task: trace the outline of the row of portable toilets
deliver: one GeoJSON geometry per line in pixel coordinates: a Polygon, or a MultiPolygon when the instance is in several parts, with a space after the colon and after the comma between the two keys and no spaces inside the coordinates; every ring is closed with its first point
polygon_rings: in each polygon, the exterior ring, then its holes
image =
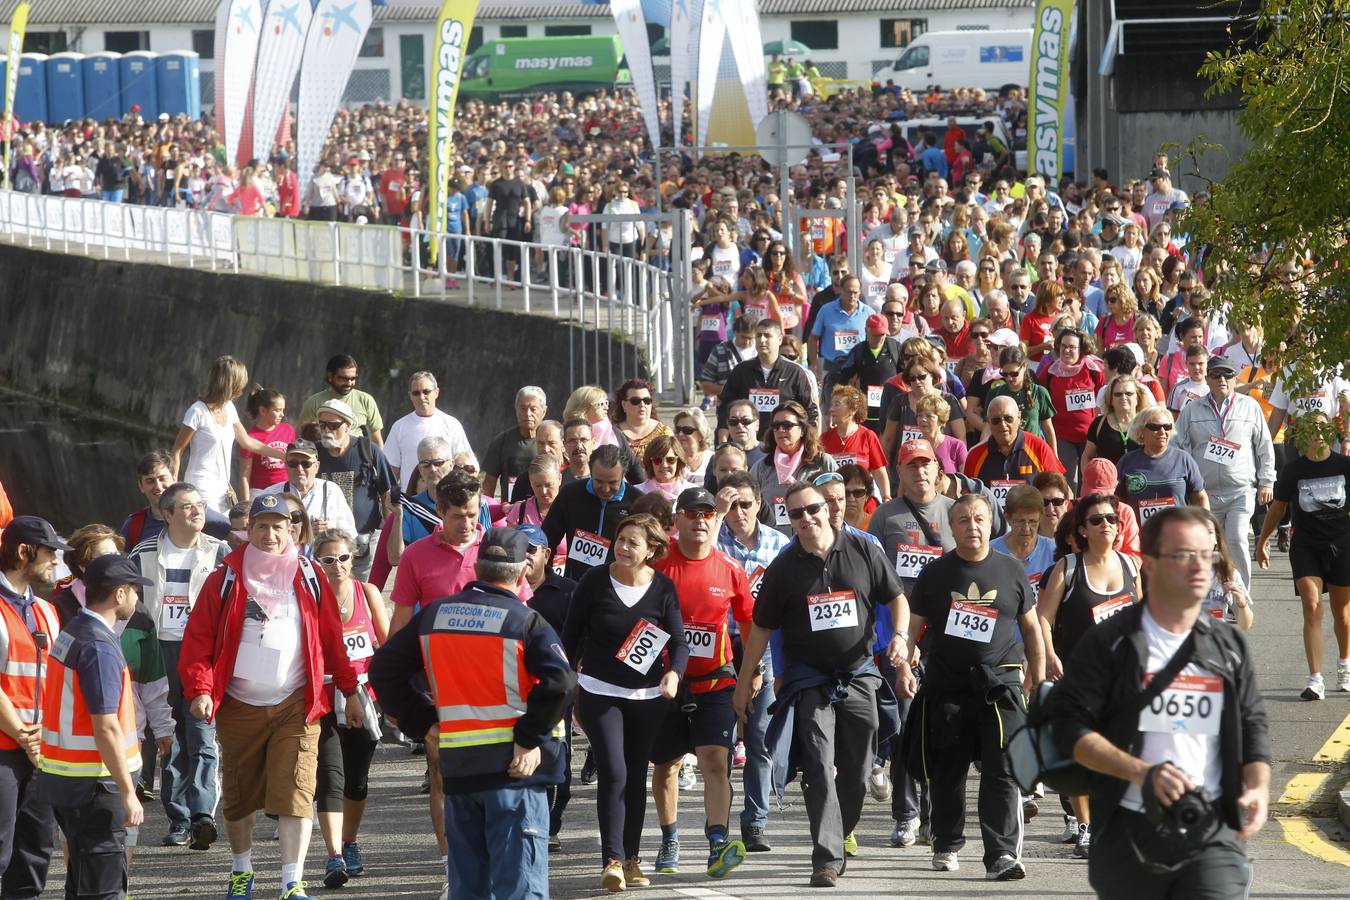
{"type": "MultiPolygon", "coordinates": [[[[163,53],[136,51],[127,53],[101,52],[86,54],[67,52],[54,54],[26,53],[22,55],[15,99],[15,114],[21,123],[36,121],[60,124],[68,120],[122,118],[138,105],[143,119],[151,121],[164,112],[172,116],[184,114],[195,120],[201,113],[200,75],[198,54],[189,50],[163,53]]],[[[6,62],[0,57],[0,84],[4,83],[6,62]]]]}

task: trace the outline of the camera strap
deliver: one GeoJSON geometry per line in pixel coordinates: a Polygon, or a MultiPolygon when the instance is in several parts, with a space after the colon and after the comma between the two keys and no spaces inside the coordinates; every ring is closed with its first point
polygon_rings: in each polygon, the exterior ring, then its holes
{"type": "MultiPolygon", "coordinates": [[[[1195,633],[1193,629],[1165,667],[1150,679],[1148,685],[1141,692],[1129,709],[1129,716],[1136,716],[1167,688],[1194,656],[1195,648],[1195,633]]],[[[1147,659],[1145,659],[1142,666],[1147,667],[1147,659]]]]}

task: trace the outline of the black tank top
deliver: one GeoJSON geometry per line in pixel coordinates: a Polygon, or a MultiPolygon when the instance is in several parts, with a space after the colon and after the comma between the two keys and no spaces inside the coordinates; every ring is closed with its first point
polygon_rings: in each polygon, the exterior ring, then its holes
{"type": "Polygon", "coordinates": [[[1066,571],[1072,565],[1072,584],[1066,583],[1066,592],[1057,611],[1054,628],[1055,651],[1061,660],[1067,659],[1078,640],[1089,628],[1137,602],[1136,578],[1132,561],[1120,551],[1115,550],[1121,569],[1123,583],[1120,589],[1105,594],[1095,589],[1089,583],[1082,554],[1076,554],[1066,559],[1066,571]]]}

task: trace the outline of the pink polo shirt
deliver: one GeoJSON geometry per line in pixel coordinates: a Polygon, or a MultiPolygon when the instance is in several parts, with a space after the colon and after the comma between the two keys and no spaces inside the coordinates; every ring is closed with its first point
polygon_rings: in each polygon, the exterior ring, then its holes
{"type": "MultiPolygon", "coordinates": [[[[418,540],[406,548],[399,562],[392,597],[395,605],[420,608],[443,597],[460,592],[476,577],[474,568],[484,530],[479,526],[474,542],[462,551],[441,540],[442,526],[438,525],[428,536],[418,540]]],[[[527,583],[523,583],[519,595],[523,603],[533,595],[527,583]]]]}

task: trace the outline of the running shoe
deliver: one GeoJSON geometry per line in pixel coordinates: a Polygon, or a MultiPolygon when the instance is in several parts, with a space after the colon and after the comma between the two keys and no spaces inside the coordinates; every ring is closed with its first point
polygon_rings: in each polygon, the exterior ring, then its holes
{"type": "Polygon", "coordinates": [[[931,822],[923,822],[922,820],[917,833],[919,843],[926,845],[932,845],[932,829],[931,822]]]}
{"type": "Polygon", "coordinates": [[[1350,692],[1350,665],[1338,662],[1337,667],[1337,690],[1343,692],[1350,692]]]}
{"type": "Polygon", "coordinates": [[[344,842],[342,849],[342,858],[348,874],[353,877],[361,876],[364,871],[363,859],[358,842],[344,842]]]}
{"type": "Polygon", "coordinates": [[[1277,549],[1279,552],[1288,553],[1290,549],[1290,530],[1288,526],[1279,526],[1277,534],[1277,549]]]}
{"type": "Polygon", "coordinates": [[[208,815],[200,817],[192,822],[191,829],[191,840],[189,846],[190,850],[202,851],[209,850],[218,837],[217,828],[212,817],[208,815]]]}
{"type": "Polygon", "coordinates": [[[671,874],[679,872],[680,847],[678,838],[673,837],[663,839],[654,863],[655,872],[665,874],[671,874]]]}
{"type": "Polygon", "coordinates": [[[902,823],[898,820],[893,820],[893,828],[890,838],[890,846],[900,848],[912,847],[917,841],[916,826],[918,820],[908,820],[902,823]]]}
{"type": "Polygon", "coordinates": [[[1078,835],[1078,823],[1076,817],[1068,815],[1063,816],[1064,824],[1064,828],[1059,843],[1066,844],[1076,843],[1078,835]]]}
{"type": "Polygon", "coordinates": [[[678,784],[680,789],[686,791],[694,789],[697,784],[696,767],[687,760],[681,764],[679,771],[678,784]]]}
{"type": "Polygon", "coordinates": [[[878,765],[873,765],[868,782],[870,792],[873,799],[879,802],[886,802],[891,798],[892,786],[884,766],[878,765]]]}
{"type": "Polygon", "coordinates": [[[1034,796],[1024,796],[1022,803],[1022,807],[1023,823],[1029,823],[1039,812],[1039,805],[1034,796]]]}
{"type": "Polygon", "coordinates": [[[932,866],[934,870],[950,872],[958,871],[960,867],[957,853],[953,851],[948,851],[944,852],[934,852],[932,859],[932,866]]]}
{"type": "Polygon", "coordinates": [[[623,865],[623,874],[627,885],[637,886],[641,887],[650,885],[650,880],[642,871],[640,867],[640,859],[636,856],[630,856],[623,865]]]}
{"type": "Polygon", "coordinates": [[[189,843],[190,837],[188,829],[184,827],[175,827],[166,835],[162,842],[163,846],[181,847],[189,843]]]}
{"type": "Polygon", "coordinates": [[[601,885],[604,889],[612,893],[625,891],[626,883],[623,864],[618,859],[609,859],[602,872],[601,885]]]}
{"type": "Polygon", "coordinates": [[[1088,823],[1079,823],[1079,831],[1073,849],[1073,857],[1081,859],[1088,859],[1090,852],[1090,827],[1088,823]]]}
{"type": "Polygon", "coordinates": [[[597,779],[597,766],[592,752],[589,749],[586,754],[580,774],[580,780],[583,785],[587,785],[594,784],[597,779]]]}
{"type": "Polygon", "coordinates": [[[744,766],[747,759],[744,741],[737,741],[734,748],[733,755],[733,765],[737,767],[744,766]]]}
{"type": "Polygon", "coordinates": [[[551,835],[548,839],[547,849],[551,853],[561,852],[562,848],[562,844],[560,838],[556,835],[551,835]]]}
{"type": "Polygon", "coordinates": [[[285,888],[279,896],[278,900],[311,900],[311,896],[307,894],[305,881],[287,883],[285,888]]]}
{"type": "Polygon", "coordinates": [[[716,879],[723,878],[743,862],[746,854],[746,846],[738,840],[723,841],[710,847],[706,870],[708,877],[716,879]]]}
{"type": "Polygon", "coordinates": [[[851,832],[845,837],[843,846],[846,857],[853,857],[858,855],[858,843],[854,833],[851,832]]]}
{"type": "Polygon", "coordinates": [[[763,827],[755,825],[750,825],[741,827],[741,839],[748,852],[758,853],[763,852],[770,852],[772,848],[765,838],[763,827]]]}
{"type": "Polygon", "coordinates": [[[1022,863],[1009,854],[1004,853],[986,870],[986,880],[996,880],[1001,881],[1018,880],[1024,878],[1026,873],[1022,863]]]}
{"type": "Polygon", "coordinates": [[[254,872],[250,870],[245,872],[231,872],[226,898],[252,898],[251,890],[254,879],[254,872]]]}
{"type": "Polygon", "coordinates": [[[810,886],[815,887],[835,887],[838,879],[839,875],[833,868],[823,867],[822,868],[814,870],[810,880],[810,886]]]}
{"type": "Polygon", "coordinates": [[[1308,676],[1306,688],[1301,692],[1300,696],[1303,700],[1310,701],[1323,700],[1325,697],[1325,688],[1321,674],[1319,673],[1308,676]]]}
{"type": "Polygon", "coordinates": [[[342,855],[338,854],[330,857],[326,864],[323,885],[328,888],[337,888],[346,884],[349,877],[342,855]]]}

